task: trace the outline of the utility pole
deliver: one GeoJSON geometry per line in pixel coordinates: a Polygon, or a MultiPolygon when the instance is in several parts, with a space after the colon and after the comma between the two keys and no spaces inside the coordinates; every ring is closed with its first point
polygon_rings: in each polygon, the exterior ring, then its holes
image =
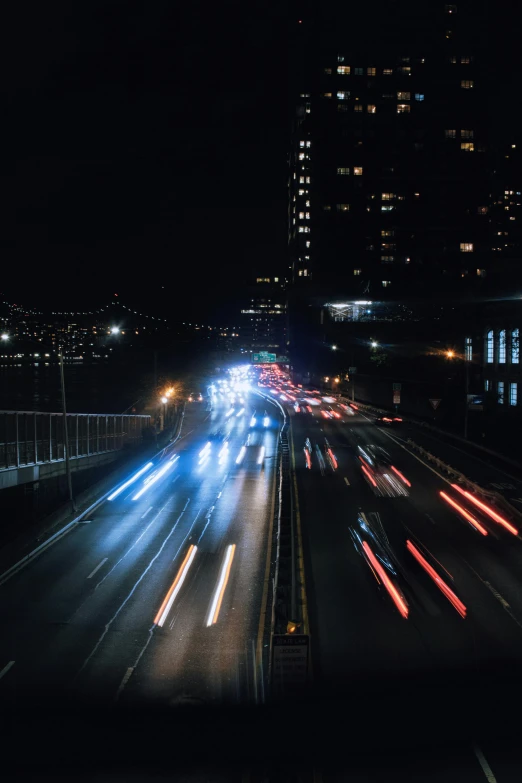
{"type": "Polygon", "coordinates": [[[64,378],[63,351],[60,349],[59,357],[61,388],[63,419],[64,445],[66,469],[69,497],[71,504],[72,511],[76,513],[76,505],[73,494],[72,485],[72,479],[70,461],[68,431],[66,405],[65,387],[64,378]]]}

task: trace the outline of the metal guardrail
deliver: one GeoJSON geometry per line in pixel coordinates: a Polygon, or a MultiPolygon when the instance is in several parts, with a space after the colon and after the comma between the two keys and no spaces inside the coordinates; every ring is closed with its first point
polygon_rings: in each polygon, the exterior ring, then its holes
{"type": "MultiPolygon", "coordinates": [[[[64,425],[62,413],[33,412],[23,411],[0,411],[0,471],[11,469],[61,461],[65,459],[64,425]]],[[[141,442],[144,430],[151,425],[150,415],[83,414],[69,413],[67,417],[69,440],[69,458],[79,458],[122,449],[127,445],[141,442]]]]}

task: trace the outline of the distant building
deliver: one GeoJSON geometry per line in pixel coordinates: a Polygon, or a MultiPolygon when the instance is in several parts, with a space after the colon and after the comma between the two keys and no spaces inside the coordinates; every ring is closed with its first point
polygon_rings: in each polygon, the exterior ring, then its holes
{"type": "Polygon", "coordinates": [[[239,346],[243,353],[254,353],[258,351],[265,351],[278,354],[285,353],[286,337],[286,305],[285,286],[282,278],[277,277],[258,277],[254,285],[249,287],[242,305],[240,313],[239,346]]]}

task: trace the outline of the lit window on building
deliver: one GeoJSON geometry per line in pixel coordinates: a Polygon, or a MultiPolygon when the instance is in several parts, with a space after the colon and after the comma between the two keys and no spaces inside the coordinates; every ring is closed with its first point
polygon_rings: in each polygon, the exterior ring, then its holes
{"type": "Polygon", "coordinates": [[[305,212],[305,219],[308,220],[310,219],[310,212],[305,212]]]}
{"type": "Polygon", "coordinates": [[[354,167],[354,174],[355,176],[359,176],[363,174],[363,168],[361,167],[354,167]]]}
{"type": "Polygon", "coordinates": [[[311,204],[310,200],[306,200],[305,203],[305,207],[310,207],[311,204]]]}
{"type": "Polygon", "coordinates": [[[305,213],[303,212],[299,212],[299,219],[304,219],[305,213]]]}
{"type": "Polygon", "coordinates": [[[357,112],[363,112],[363,108],[362,104],[358,103],[355,103],[354,106],[354,111],[357,112]]]}
{"type": "Polygon", "coordinates": [[[311,180],[310,176],[306,176],[306,184],[310,184],[311,180]]]}
{"type": "Polygon", "coordinates": [[[474,131],[470,129],[462,129],[460,134],[462,139],[470,139],[474,138],[474,131]]]}
{"type": "Polygon", "coordinates": [[[305,182],[305,178],[304,176],[300,176],[299,181],[300,184],[304,184],[305,182]]]}
{"type": "Polygon", "coordinates": [[[367,112],[370,113],[376,113],[376,105],[372,104],[368,104],[367,107],[367,112]]]}
{"type": "Polygon", "coordinates": [[[311,141],[306,141],[306,147],[309,148],[311,147],[311,141]]]}
{"type": "Polygon", "coordinates": [[[311,246],[311,242],[310,241],[306,241],[305,243],[305,247],[308,248],[311,246]]]}
{"type": "Polygon", "coordinates": [[[409,104],[397,104],[397,113],[410,113],[411,108],[409,104]]]}
{"type": "Polygon", "coordinates": [[[340,100],[348,100],[350,97],[350,92],[348,91],[338,91],[337,94],[337,98],[340,100]]]}
{"type": "Polygon", "coordinates": [[[385,288],[390,286],[391,285],[391,281],[387,280],[383,280],[382,282],[382,286],[385,288]]]}
{"type": "Polygon", "coordinates": [[[394,210],[395,207],[392,205],[387,205],[383,204],[382,206],[381,204],[381,211],[385,212],[394,210]]]}
{"type": "Polygon", "coordinates": [[[305,195],[306,191],[303,189],[299,189],[298,191],[298,195],[301,196],[305,195]]]}
{"type": "Polygon", "coordinates": [[[360,276],[362,272],[363,271],[359,268],[357,268],[353,270],[354,277],[355,276],[360,276]]]}
{"type": "Polygon", "coordinates": [[[473,243],[469,243],[463,242],[465,243],[460,243],[460,252],[473,252],[473,243]]]}
{"type": "Polygon", "coordinates": [[[497,384],[498,404],[504,404],[504,387],[505,389],[504,381],[498,381],[497,384]]]}
{"type": "Polygon", "coordinates": [[[480,206],[478,207],[477,208],[477,213],[481,215],[485,215],[488,214],[489,210],[489,207],[487,206],[480,206]]]}
{"type": "Polygon", "coordinates": [[[342,63],[346,60],[345,59],[344,55],[338,55],[337,57],[337,61],[338,63],[342,63]]]}
{"type": "Polygon", "coordinates": [[[411,93],[408,91],[398,91],[397,94],[397,100],[400,101],[409,101],[410,99],[411,93]]]}
{"type": "Polygon", "coordinates": [[[509,406],[516,406],[517,404],[518,388],[518,384],[515,382],[510,382],[509,387],[509,406]]]}
{"type": "Polygon", "coordinates": [[[395,250],[396,246],[396,244],[394,243],[381,243],[381,249],[384,250],[395,250]]]}
{"type": "Polygon", "coordinates": [[[374,67],[367,67],[367,76],[376,76],[376,68],[374,67]]]}
{"type": "Polygon", "coordinates": [[[299,143],[299,147],[302,148],[306,147],[305,146],[305,141],[303,140],[302,139],[299,143]]]}
{"type": "Polygon", "coordinates": [[[393,69],[391,68],[384,68],[383,71],[383,75],[393,75],[393,69]]]}
{"type": "Polygon", "coordinates": [[[298,228],[298,232],[301,233],[310,233],[310,227],[306,226],[299,226],[298,228]]]}
{"type": "Polygon", "coordinates": [[[350,75],[350,66],[340,65],[337,68],[337,73],[340,75],[350,75]]]}
{"type": "Polygon", "coordinates": [[[332,98],[332,95],[334,95],[330,92],[326,92],[328,93],[323,93],[323,97],[326,98],[332,98]]]}
{"type": "Polygon", "coordinates": [[[324,205],[323,208],[324,211],[331,211],[331,205],[324,205]]]}
{"type": "Polygon", "coordinates": [[[299,153],[299,160],[304,160],[305,158],[306,157],[304,152],[300,152],[302,153],[299,153]]]}
{"type": "Polygon", "coordinates": [[[472,89],[474,86],[474,81],[472,80],[461,80],[461,88],[466,89],[472,89]]]}
{"type": "Polygon", "coordinates": [[[381,256],[381,262],[384,263],[393,263],[394,261],[394,256],[390,255],[383,255],[385,256],[381,256]]]}
{"type": "Polygon", "coordinates": [[[498,334],[498,364],[506,364],[506,330],[502,328],[498,334]]]}
{"type": "Polygon", "coordinates": [[[472,58],[469,56],[461,56],[460,61],[461,64],[470,64],[472,58]]]}
{"type": "Polygon", "coordinates": [[[486,362],[491,365],[494,361],[494,330],[488,330],[486,338],[486,362]]]}
{"type": "Polygon", "coordinates": [[[460,148],[464,151],[474,151],[474,143],[472,142],[461,142],[460,148]]]}
{"type": "Polygon", "coordinates": [[[484,382],[484,389],[487,393],[490,389],[490,383],[489,379],[485,379],[484,382]]]}
{"type": "Polygon", "coordinates": [[[415,96],[415,100],[420,102],[424,101],[425,97],[425,95],[420,93],[415,93],[414,98],[415,96]]]}
{"type": "Polygon", "coordinates": [[[450,130],[445,130],[445,137],[448,138],[452,139],[456,138],[456,130],[454,129],[448,129],[450,130]]]}
{"type": "Polygon", "coordinates": [[[478,276],[483,278],[486,277],[486,270],[481,268],[480,268],[476,270],[478,276]]]}
{"type": "Polygon", "coordinates": [[[472,338],[470,337],[465,337],[465,360],[468,361],[472,361],[473,356],[472,343],[472,338]]]}
{"type": "Polygon", "coordinates": [[[381,199],[384,201],[389,201],[395,199],[396,195],[395,193],[385,192],[386,193],[381,193],[381,199]]]}
{"type": "Polygon", "coordinates": [[[350,205],[345,203],[340,203],[342,204],[337,204],[337,211],[344,212],[348,212],[350,208],[350,205]]]}
{"type": "Polygon", "coordinates": [[[511,342],[510,355],[512,364],[519,364],[520,345],[519,344],[519,329],[517,328],[512,330],[511,331],[511,342]]]}
{"type": "Polygon", "coordinates": [[[452,64],[456,64],[457,62],[457,57],[453,55],[448,57],[449,61],[452,64]]]}
{"type": "Polygon", "coordinates": [[[340,175],[349,175],[350,173],[350,168],[346,167],[338,167],[337,170],[337,174],[340,175]]]}
{"type": "Polygon", "coordinates": [[[399,74],[406,75],[411,75],[411,67],[409,66],[402,66],[397,68],[397,70],[399,74]]]}

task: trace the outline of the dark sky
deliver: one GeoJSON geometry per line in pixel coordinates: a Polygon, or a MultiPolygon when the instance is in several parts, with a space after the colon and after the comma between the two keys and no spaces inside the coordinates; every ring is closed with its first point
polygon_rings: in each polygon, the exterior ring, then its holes
{"type": "Polygon", "coordinates": [[[4,23],[3,60],[0,77],[3,100],[3,145],[0,289],[11,300],[41,305],[80,307],[102,303],[116,290],[123,301],[149,308],[158,300],[183,314],[218,304],[251,276],[286,265],[286,161],[288,138],[287,40],[296,15],[286,2],[191,2],[108,0],[76,3],[18,3],[4,23]]]}

